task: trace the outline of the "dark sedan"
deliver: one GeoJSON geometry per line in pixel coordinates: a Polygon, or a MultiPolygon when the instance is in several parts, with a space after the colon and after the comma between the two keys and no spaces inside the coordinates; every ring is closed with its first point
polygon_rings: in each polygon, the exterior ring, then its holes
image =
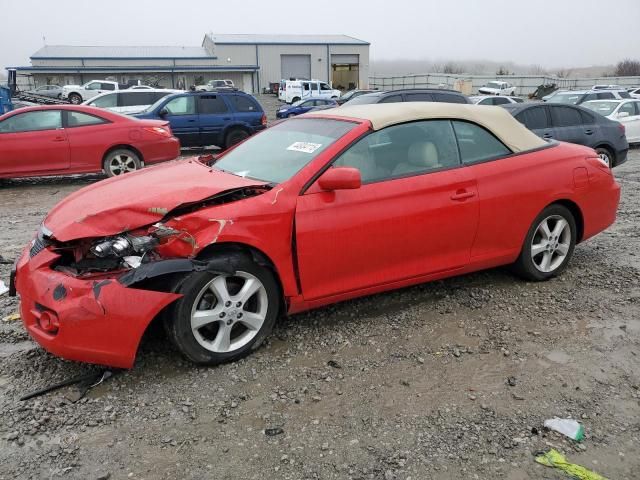
{"type": "Polygon", "coordinates": [[[359,96],[370,93],[375,93],[377,90],[365,90],[355,89],[344,93],[340,98],[336,99],[339,105],[341,105],[359,96]]]}
{"type": "Polygon", "coordinates": [[[386,103],[411,102],[434,102],[457,103],[469,104],[470,102],[466,96],[455,90],[434,88],[416,89],[407,89],[387,91],[379,91],[361,95],[345,103],[345,105],[356,105],[386,103]]]}
{"type": "Polygon", "coordinates": [[[501,106],[508,111],[519,121],[536,134],[544,139],[551,139],[583,145],[593,148],[603,160],[612,168],[626,162],[629,146],[625,134],[625,127],[620,123],[612,120],[579,106],[554,104],[525,103],[527,104],[513,104],[501,106]]]}
{"type": "Polygon", "coordinates": [[[329,108],[337,107],[338,103],[332,99],[312,98],[298,101],[290,105],[283,105],[276,113],[276,117],[280,119],[287,118],[299,115],[320,107],[329,108]]]}

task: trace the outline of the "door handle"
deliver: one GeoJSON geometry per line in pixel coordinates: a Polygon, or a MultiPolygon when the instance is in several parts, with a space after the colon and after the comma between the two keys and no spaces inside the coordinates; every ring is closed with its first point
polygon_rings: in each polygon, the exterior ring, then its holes
{"type": "Polygon", "coordinates": [[[223,120],[225,121],[229,121],[232,119],[229,117],[224,117],[223,120]]]}
{"type": "Polygon", "coordinates": [[[54,142],[62,142],[66,140],[66,138],[62,136],[58,136],[53,139],[54,142]]]}
{"type": "Polygon", "coordinates": [[[589,129],[587,129],[583,132],[587,135],[591,135],[593,134],[593,130],[589,129]]]}
{"type": "Polygon", "coordinates": [[[193,119],[191,120],[187,120],[188,123],[193,123],[197,121],[193,119]]]}
{"type": "Polygon", "coordinates": [[[546,133],[544,135],[543,133],[543,138],[548,139],[553,138],[552,135],[553,134],[546,133]]]}
{"type": "Polygon", "coordinates": [[[450,196],[451,200],[458,201],[462,201],[466,200],[475,196],[475,193],[470,191],[463,190],[459,190],[454,194],[450,196]]]}

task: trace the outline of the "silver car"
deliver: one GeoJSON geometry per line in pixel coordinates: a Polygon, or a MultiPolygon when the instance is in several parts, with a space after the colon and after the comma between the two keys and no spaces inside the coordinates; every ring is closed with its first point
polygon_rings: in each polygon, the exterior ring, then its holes
{"type": "Polygon", "coordinates": [[[26,93],[39,95],[54,98],[61,98],[62,91],[62,87],[58,85],[43,85],[28,91],[26,93]]]}

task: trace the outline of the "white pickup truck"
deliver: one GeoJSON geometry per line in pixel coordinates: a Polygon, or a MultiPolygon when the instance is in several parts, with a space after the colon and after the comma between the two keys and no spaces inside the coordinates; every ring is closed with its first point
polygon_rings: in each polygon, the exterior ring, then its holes
{"type": "Polygon", "coordinates": [[[73,104],[79,104],[100,94],[108,91],[121,90],[129,87],[128,86],[119,84],[117,82],[102,80],[93,80],[81,85],[65,85],[62,90],[61,97],[63,100],[67,100],[73,104]]]}

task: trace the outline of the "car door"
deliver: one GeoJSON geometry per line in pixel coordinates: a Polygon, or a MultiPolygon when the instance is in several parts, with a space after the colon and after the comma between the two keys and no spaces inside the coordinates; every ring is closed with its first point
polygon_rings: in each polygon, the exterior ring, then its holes
{"type": "Polygon", "coordinates": [[[331,98],[333,93],[333,89],[326,83],[322,82],[319,82],[319,96],[322,98],[330,99],[331,98]]]}
{"type": "Polygon", "coordinates": [[[515,115],[516,120],[525,125],[530,130],[543,139],[553,139],[555,135],[551,126],[550,116],[545,105],[538,106],[526,108],[515,115]]]}
{"type": "Polygon", "coordinates": [[[550,111],[554,135],[557,140],[584,145],[590,145],[590,137],[593,135],[593,128],[586,127],[583,123],[582,117],[579,110],[571,106],[549,105],[548,107],[550,111]]]}
{"type": "Polygon", "coordinates": [[[82,94],[83,99],[86,100],[106,91],[102,89],[102,83],[98,81],[93,81],[86,85],[82,94]]]}
{"type": "Polygon", "coordinates": [[[475,180],[469,170],[461,166],[451,122],[447,120],[430,120],[392,126],[365,136],[336,158],[331,167],[357,167],[362,176],[362,187],[353,190],[323,191],[315,184],[298,198],[295,220],[297,255],[303,295],[306,301],[441,272],[458,270],[468,264],[478,217],[478,199],[475,180]]]}
{"type": "MultiPolygon", "coordinates": [[[[113,141],[114,137],[109,131],[114,132],[111,128],[112,123],[97,115],[87,113],[73,110],[65,110],[63,113],[63,123],[68,140],[70,156],[69,168],[74,171],[85,172],[102,170],[103,157],[106,152],[105,139],[113,141]]],[[[126,139],[126,133],[121,137],[126,139]]]]}
{"type": "Polygon", "coordinates": [[[626,101],[618,109],[615,120],[621,123],[625,126],[625,131],[628,142],[633,143],[640,142],[640,102],[636,101],[626,101]]]}
{"type": "Polygon", "coordinates": [[[0,122],[0,174],[25,174],[31,172],[63,171],[69,167],[69,145],[66,133],[62,126],[62,116],[60,110],[37,110],[15,114],[0,122]]]}
{"type": "Polygon", "coordinates": [[[223,132],[225,128],[233,119],[233,114],[224,99],[224,95],[216,94],[198,95],[197,100],[200,129],[200,141],[202,146],[209,145],[224,146],[223,132]]]}
{"type": "Polygon", "coordinates": [[[161,118],[170,122],[171,129],[173,133],[180,141],[182,147],[200,146],[199,118],[194,95],[182,95],[170,99],[165,103],[160,105],[157,112],[161,118]]]}

